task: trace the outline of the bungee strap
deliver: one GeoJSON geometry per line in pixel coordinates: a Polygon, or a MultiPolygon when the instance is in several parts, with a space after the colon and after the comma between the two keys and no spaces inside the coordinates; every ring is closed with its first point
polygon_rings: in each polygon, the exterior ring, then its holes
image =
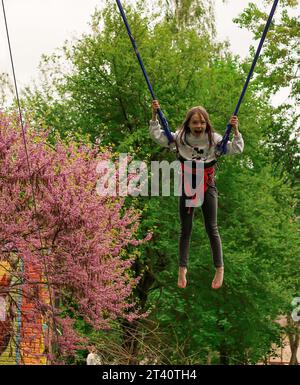
{"type": "MultiPolygon", "coordinates": [[[[253,74],[255,66],[259,57],[261,50],[274,15],[277,5],[279,0],[274,0],[274,2],[271,10],[266,24],[259,44],[253,61],[249,72],[237,104],[235,109],[233,115],[237,115],[241,104],[245,94],[250,80],[253,74]]],[[[226,127],[226,130],[223,137],[221,141],[218,145],[216,151],[216,155],[219,156],[223,154],[226,154],[227,150],[227,145],[231,131],[232,126],[229,122],[226,127]]]]}
{"type": "MultiPolygon", "coordinates": [[[[141,57],[138,51],[138,49],[135,40],[132,35],[131,30],[120,0],[116,0],[119,10],[127,30],[128,35],[130,39],[135,53],[146,81],[147,85],[152,97],[152,101],[157,99],[155,95],[148,76],[141,57]]],[[[174,140],[169,128],[168,122],[163,113],[161,109],[158,109],[157,112],[158,115],[162,126],[164,130],[164,132],[168,139],[168,144],[171,144],[174,140]]]]}

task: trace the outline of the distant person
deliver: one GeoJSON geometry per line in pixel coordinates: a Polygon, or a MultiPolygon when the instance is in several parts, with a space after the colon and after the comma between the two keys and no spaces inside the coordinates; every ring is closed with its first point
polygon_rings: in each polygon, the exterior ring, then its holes
{"type": "Polygon", "coordinates": [[[95,347],[91,347],[89,351],[89,353],[86,359],[87,365],[102,365],[102,363],[100,355],[97,354],[97,351],[95,347]]]}

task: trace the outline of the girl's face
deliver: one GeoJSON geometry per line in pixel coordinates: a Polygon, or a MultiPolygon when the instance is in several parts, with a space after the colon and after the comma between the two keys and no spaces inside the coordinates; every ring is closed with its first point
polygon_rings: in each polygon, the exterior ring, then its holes
{"type": "Polygon", "coordinates": [[[191,118],[188,125],[192,134],[193,135],[197,137],[198,136],[205,132],[206,128],[206,121],[202,115],[198,113],[195,113],[191,118]]]}

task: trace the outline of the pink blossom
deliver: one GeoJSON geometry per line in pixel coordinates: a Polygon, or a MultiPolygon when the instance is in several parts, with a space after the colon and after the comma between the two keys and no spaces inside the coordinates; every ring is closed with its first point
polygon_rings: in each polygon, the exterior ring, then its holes
{"type": "Polygon", "coordinates": [[[87,342],[74,332],[72,319],[63,317],[60,309],[53,306],[54,300],[59,301],[61,305],[68,306],[74,317],[81,317],[96,329],[107,328],[112,320],[122,317],[132,320],[140,316],[129,299],[138,280],[130,276],[130,268],[134,258],[130,255],[120,258],[121,250],[123,257],[128,245],[137,245],[150,239],[150,233],[142,240],[134,239],[139,223],[139,215],[133,208],[125,209],[123,197],[101,197],[96,192],[97,177],[96,168],[99,161],[112,158],[109,151],[97,155],[97,149],[87,146],[66,145],[62,142],[58,142],[54,149],[46,145],[47,133],[36,132],[26,125],[27,145],[37,211],[35,213],[24,145],[17,118],[0,112],[0,260],[10,261],[15,268],[14,276],[30,304],[29,322],[33,324],[37,314],[43,314],[49,327],[53,328],[52,336],[58,344],[60,355],[73,355],[79,345],[87,342]]]}

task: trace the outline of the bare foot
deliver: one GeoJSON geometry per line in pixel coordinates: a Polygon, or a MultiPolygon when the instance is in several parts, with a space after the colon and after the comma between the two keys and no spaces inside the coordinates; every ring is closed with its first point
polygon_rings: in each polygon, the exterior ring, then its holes
{"type": "Polygon", "coordinates": [[[215,269],[217,270],[216,271],[215,276],[212,282],[212,288],[214,289],[218,289],[222,286],[224,273],[224,267],[219,267],[215,269]]]}
{"type": "Polygon", "coordinates": [[[179,268],[178,275],[178,287],[181,288],[185,288],[187,283],[186,278],[187,268],[185,267],[180,266],[179,268]]]}

